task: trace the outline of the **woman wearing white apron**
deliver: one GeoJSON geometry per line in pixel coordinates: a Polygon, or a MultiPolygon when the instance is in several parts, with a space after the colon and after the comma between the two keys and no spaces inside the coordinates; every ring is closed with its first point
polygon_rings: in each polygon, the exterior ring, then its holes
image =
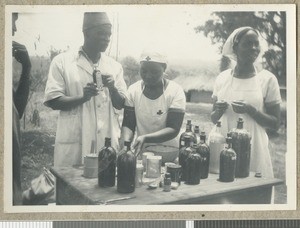
{"type": "Polygon", "coordinates": [[[162,77],[167,66],[166,58],[157,52],[144,52],[141,57],[140,75],[142,79],[129,87],[125,103],[123,125],[123,129],[122,127],[124,141],[132,141],[134,136],[135,130],[137,130],[136,139],[133,145],[137,155],[141,152],[147,143],[163,143],[164,145],[177,146],[179,142],[175,139],[180,130],[184,116],[185,110],[185,95],[182,88],[174,82],[162,77]]]}
{"type": "Polygon", "coordinates": [[[268,147],[268,137],[266,133],[267,128],[275,130],[279,129],[280,119],[280,106],[281,100],[279,86],[276,78],[271,72],[264,70],[258,73],[253,65],[260,52],[259,37],[258,32],[250,27],[242,27],[234,31],[229,37],[224,45],[222,54],[234,59],[237,63],[235,68],[224,71],[217,77],[214,88],[213,95],[214,104],[211,119],[215,124],[219,119],[222,125],[221,132],[225,137],[227,132],[236,127],[237,123],[238,117],[244,118],[244,128],[248,130],[252,136],[251,147],[250,171],[255,172],[260,172],[263,177],[273,177],[273,171],[270,153],[268,147]],[[238,113],[234,112],[231,105],[232,103],[240,107],[238,113]],[[216,101],[224,100],[226,103],[216,102],[216,101]]]}

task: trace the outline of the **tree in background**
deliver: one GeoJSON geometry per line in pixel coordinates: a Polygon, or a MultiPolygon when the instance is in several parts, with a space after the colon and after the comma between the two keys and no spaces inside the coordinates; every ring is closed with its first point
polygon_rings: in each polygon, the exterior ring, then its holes
{"type": "Polygon", "coordinates": [[[139,72],[139,64],[134,58],[130,56],[125,56],[121,61],[121,62],[123,69],[124,75],[124,79],[127,85],[128,86],[129,86],[140,79],[139,72]]]}
{"type": "MultiPolygon", "coordinates": [[[[128,86],[141,79],[139,73],[140,64],[132,57],[130,56],[125,56],[121,61],[124,73],[124,79],[127,85],[128,86]]],[[[165,78],[172,80],[180,75],[180,73],[179,71],[174,69],[170,66],[168,66],[166,72],[165,78]]]]}
{"type": "Polygon", "coordinates": [[[196,33],[203,33],[206,37],[210,37],[213,44],[218,45],[221,52],[223,45],[230,34],[237,28],[244,26],[250,26],[259,31],[264,39],[267,41],[269,49],[265,52],[263,56],[265,63],[265,68],[275,74],[280,84],[285,86],[286,82],[286,12],[212,12],[212,18],[205,22],[206,23],[195,28],[196,33]]]}

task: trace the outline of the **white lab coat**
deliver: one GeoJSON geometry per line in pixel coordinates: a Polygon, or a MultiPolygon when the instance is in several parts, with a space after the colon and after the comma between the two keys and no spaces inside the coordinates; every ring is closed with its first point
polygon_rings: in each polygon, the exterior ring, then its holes
{"type": "MultiPolygon", "coordinates": [[[[118,118],[118,111],[113,108],[110,96],[108,89],[104,87],[102,93],[81,105],[76,107],[69,111],[60,111],[57,127],[54,154],[54,166],[58,167],[67,166],[79,165],[83,163],[83,157],[90,153],[92,140],[97,142],[96,148],[97,152],[103,146],[105,137],[111,137],[112,146],[118,150],[119,146],[118,142],[120,135],[120,124],[118,118]]],[[[57,98],[63,95],[70,96],[78,96],[83,94],[83,88],[88,83],[93,82],[93,65],[87,59],[80,48],[79,52],[69,52],[58,55],[53,60],[50,67],[47,84],[46,84],[44,104],[47,105],[47,101],[57,98]]],[[[115,81],[115,85],[119,92],[125,95],[126,91],[126,85],[123,76],[123,70],[121,65],[111,58],[102,53],[99,61],[98,68],[102,74],[109,74],[113,75],[115,81]]]]}

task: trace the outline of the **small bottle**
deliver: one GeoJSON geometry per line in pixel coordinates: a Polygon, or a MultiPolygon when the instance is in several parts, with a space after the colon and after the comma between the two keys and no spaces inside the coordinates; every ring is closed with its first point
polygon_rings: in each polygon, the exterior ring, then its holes
{"type": "Polygon", "coordinates": [[[117,161],[117,191],[121,193],[129,193],[134,192],[135,188],[136,165],[136,158],[134,154],[132,152],[130,146],[131,148],[131,143],[127,141],[124,142],[125,146],[125,150],[122,150],[122,153],[119,154],[117,161]]]}
{"type": "Polygon", "coordinates": [[[235,177],[236,159],[236,154],[234,150],[232,148],[232,139],[231,137],[227,137],[226,139],[227,145],[222,151],[220,155],[220,167],[219,180],[222,182],[233,182],[235,177]]]}
{"type": "Polygon", "coordinates": [[[105,138],[105,146],[99,151],[98,160],[98,185],[101,187],[111,187],[115,186],[115,182],[116,164],[116,153],[115,149],[111,146],[111,138],[105,138]]]}
{"type": "Polygon", "coordinates": [[[210,149],[208,145],[206,143],[206,137],[205,132],[201,132],[200,137],[200,144],[198,144],[198,152],[202,158],[201,175],[201,179],[205,179],[208,178],[209,169],[210,157],[210,149]]]}
{"type": "Polygon", "coordinates": [[[220,152],[224,149],[225,139],[223,135],[221,133],[221,121],[218,121],[216,125],[215,131],[210,134],[209,140],[210,156],[209,172],[212,173],[219,173],[220,152]]]}
{"type": "Polygon", "coordinates": [[[170,173],[165,173],[164,180],[163,190],[166,192],[170,192],[171,190],[171,177],[170,173]]]}
{"type": "Polygon", "coordinates": [[[183,147],[184,145],[184,140],[185,136],[187,136],[191,138],[194,143],[196,143],[196,136],[194,132],[192,132],[192,127],[191,120],[187,120],[186,129],[187,130],[180,135],[179,145],[179,149],[183,147]]]}

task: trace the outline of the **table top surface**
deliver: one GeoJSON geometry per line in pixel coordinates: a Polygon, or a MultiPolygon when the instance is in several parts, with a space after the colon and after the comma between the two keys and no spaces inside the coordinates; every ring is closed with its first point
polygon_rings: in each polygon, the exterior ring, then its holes
{"type": "Polygon", "coordinates": [[[70,167],[60,167],[58,168],[51,168],[51,171],[55,176],[83,194],[96,204],[102,204],[108,200],[121,198],[124,197],[135,197],[126,200],[111,202],[109,204],[139,204],[143,205],[152,204],[152,205],[173,203],[188,200],[199,199],[203,198],[208,199],[211,197],[215,197],[219,195],[237,192],[263,187],[269,187],[283,183],[283,181],[275,178],[254,177],[254,173],[250,173],[250,176],[246,178],[237,178],[232,182],[226,183],[218,181],[219,175],[210,173],[208,179],[201,179],[200,184],[196,185],[188,185],[183,183],[175,190],[173,189],[169,192],[164,192],[163,188],[149,189],[147,185],[144,185],[140,187],[136,187],[133,193],[126,194],[117,192],[117,187],[98,187],[98,178],[92,178],[90,179],[83,177],[83,167],[76,168],[70,167]]]}

